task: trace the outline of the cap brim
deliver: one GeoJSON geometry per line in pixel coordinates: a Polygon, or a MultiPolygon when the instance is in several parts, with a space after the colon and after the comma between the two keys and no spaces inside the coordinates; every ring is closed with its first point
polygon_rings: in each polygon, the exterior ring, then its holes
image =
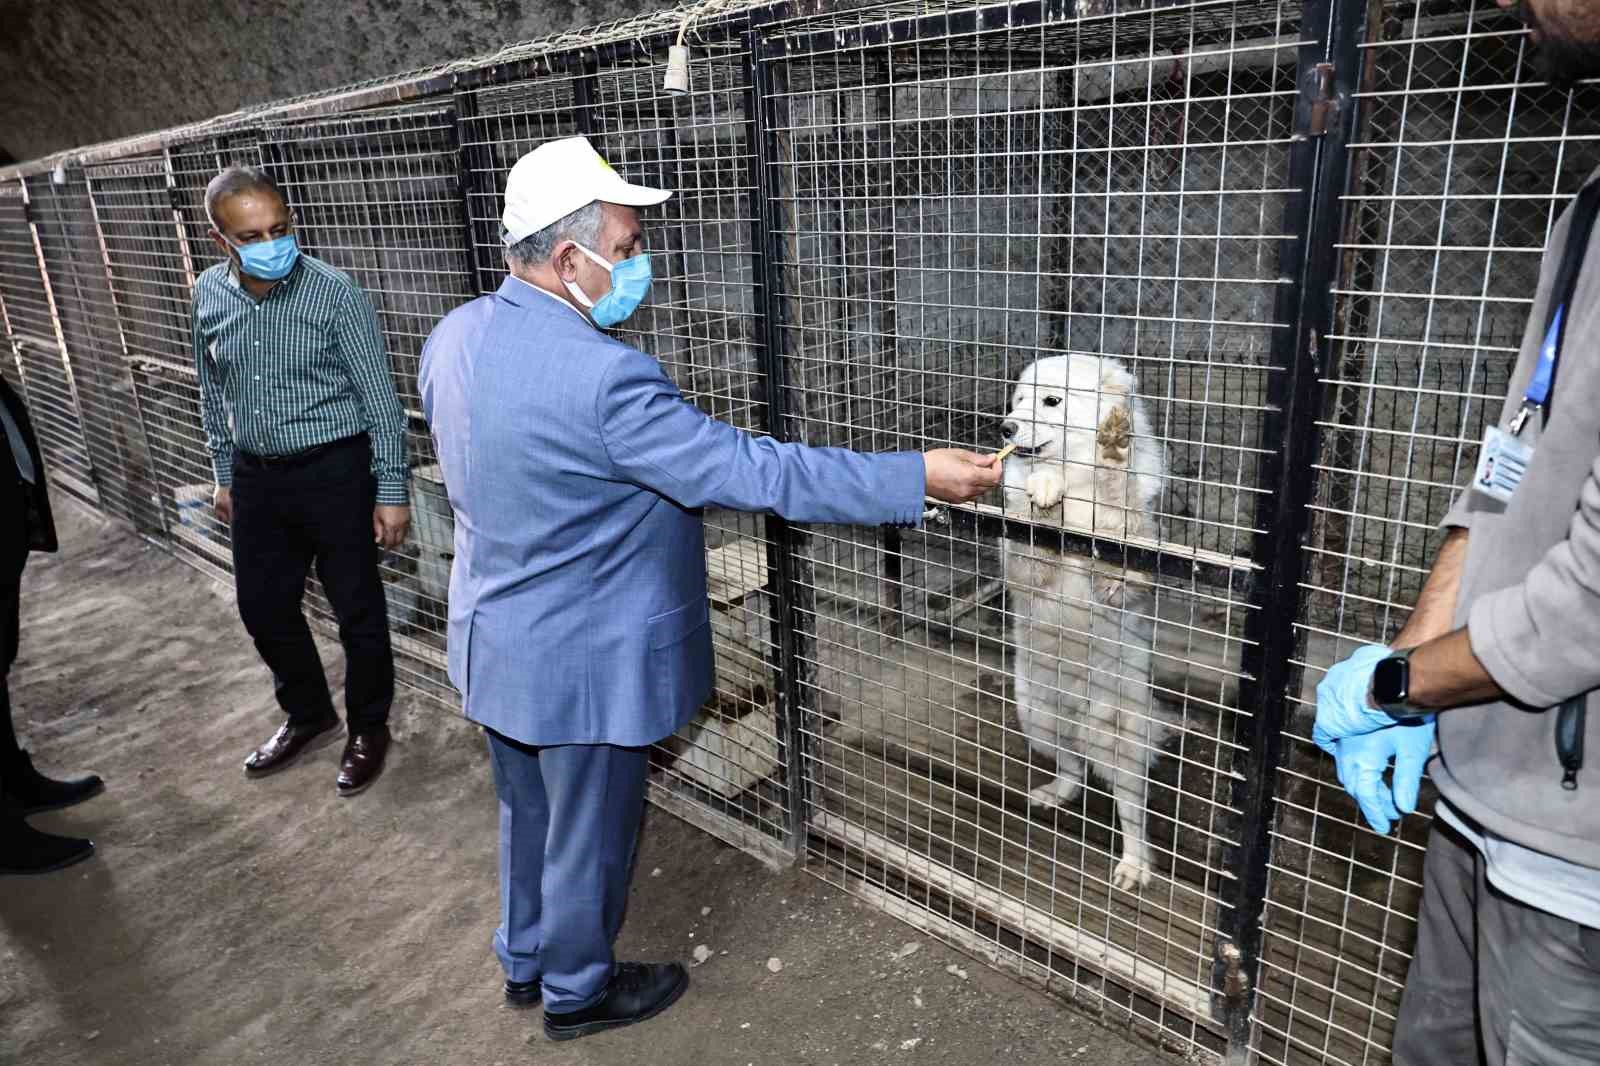
{"type": "Polygon", "coordinates": [[[596,200],[623,206],[638,207],[654,206],[664,202],[673,194],[669,191],[651,188],[621,181],[597,192],[596,200]]]}

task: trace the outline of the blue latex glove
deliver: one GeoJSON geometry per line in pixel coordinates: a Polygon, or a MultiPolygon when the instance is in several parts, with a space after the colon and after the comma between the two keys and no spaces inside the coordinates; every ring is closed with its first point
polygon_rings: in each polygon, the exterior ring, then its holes
{"type": "Polygon", "coordinates": [[[1390,654],[1390,649],[1381,645],[1365,645],[1329,669],[1317,687],[1317,710],[1312,739],[1327,754],[1336,755],[1334,744],[1344,738],[1368,733],[1393,725],[1396,720],[1386,712],[1369,708],[1366,701],[1376,663],[1390,654]]]}
{"type": "Polygon", "coordinates": [[[1340,783],[1357,802],[1368,824],[1378,833],[1387,835],[1393,822],[1415,810],[1423,771],[1433,747],[1436,730],[1434,715],[1408,719],[1371,732],[1341,738],[1335,744],[1334,754],[1340,783]],[[1391,785],[1385,783],[1384,774],[1392,758],[1394,766],[1391,785]]]}

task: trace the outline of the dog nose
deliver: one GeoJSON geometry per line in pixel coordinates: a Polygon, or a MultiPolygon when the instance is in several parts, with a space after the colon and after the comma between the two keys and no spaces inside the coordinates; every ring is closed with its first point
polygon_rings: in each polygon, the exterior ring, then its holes
{"type": "Polygon", "coordinates": [[[1011,420],[1007,420],[1002,423],[1001,429],[1002,435],[1005,439],[1009,440],[1015,437],[1020,428],[1017,422],[1011,420]]]}

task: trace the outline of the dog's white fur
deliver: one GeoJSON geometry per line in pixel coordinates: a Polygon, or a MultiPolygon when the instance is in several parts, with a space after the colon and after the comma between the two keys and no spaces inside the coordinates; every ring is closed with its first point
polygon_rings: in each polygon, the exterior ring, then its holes
{"type": "MultiPolygon", "coordinates": [[[[1112,875],[1115,887],[1130,891],[1150,883],[1151,861],[1145,826],[1148,772],[1173,722],[1151,693],[1151,660],[1154,612],[1149,582],[1119,566],[1007,539],[1005,553],[1009,611],[1014,624],[1016,705],[1019,723],[1035,750],[1056,765],[1057,778],[1030,793],[1031,804],[1054,808],[1075,800],[1090,768],[1111,786],[1123,835],[1122,853],[1112,875]]],[[[1123,364],[1109,357],[1075,354],[1041,359],[1022,372],[1006,419],[1015,425],[1016,455],[1005,463],[1005,500],[1007,513],[1093,532],[1111,540],[1156,535],[1153,504],[1166,471],[1164,449],[1152,434],[1147,410],[1134,394],[1134,378],[1123,364]]]]}

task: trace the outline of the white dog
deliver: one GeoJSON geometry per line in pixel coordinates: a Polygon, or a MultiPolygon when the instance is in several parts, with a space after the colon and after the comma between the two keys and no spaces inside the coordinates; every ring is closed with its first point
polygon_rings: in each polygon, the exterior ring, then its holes
{"type": "MultiPolygon", "coordinates": [[[[1076,799],[1090,767],[1111,786],[1123,835],[1122,853],[1113,875],[1114,887],[1130,891],[1150,883],[1151,863],[1145,827],[1148,771],[1173,723],[1154,701],[1150,679],[1154,606],[1148,579],[1113,565],[1008,538],[1005,554],[1009,610],[1015,626],[1015,697],[1019,723],[1035,750],[1054,762],[1058,777],[1029,793],[1032,804],[1054,808],[1076,799]]],[[[1152,434],[1146,409],[1133,394],[1135,380],[1124,365],[1108,357],[1077,354],[1040,359],[1021,373],[1003,431],[1018,453],[1005,468],[1006,512],[1040,522],[1077,528],[1114,541],[1156,534],[1152,506],[1165,472],[1165,451],[1152,434]]]]}

